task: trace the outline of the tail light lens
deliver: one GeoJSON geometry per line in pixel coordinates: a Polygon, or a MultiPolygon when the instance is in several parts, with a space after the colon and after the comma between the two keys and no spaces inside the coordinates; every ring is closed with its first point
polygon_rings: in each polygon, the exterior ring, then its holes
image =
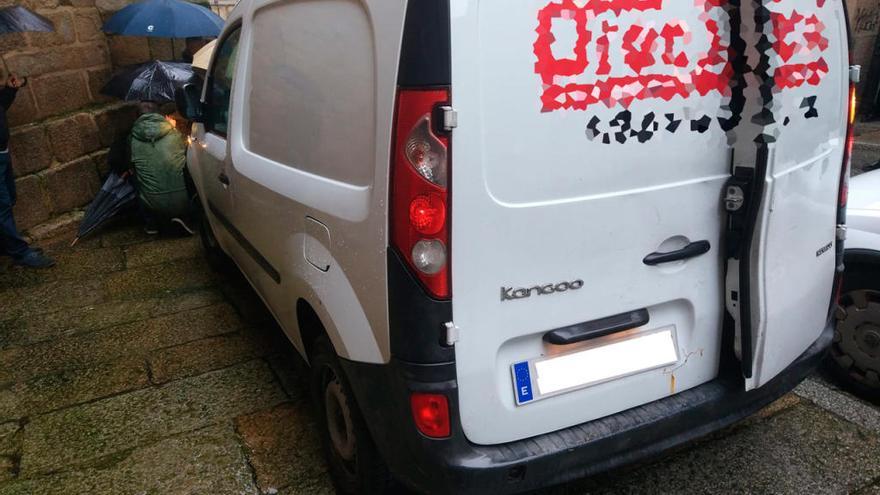
{"type": "Polygon", "coordinates": [[[442,188],[447,188],[447,145],[433,134],[431,117],[430,113],[423,116],[405,137],[404,153],[407,160],[414,169],[426,180],[442,188]]]}
{"type": "Polygon", "coordinates": [[[848,191],[851,161],[854,144],[854,127],[856,116],[857,106],[856,87],[852,84],[849,93],[847,130],[841,180],[839,192],[839,208],[845,208],[848,202],[848,191]]]}
{"type": "Polygon", "coordinates": [[[449,217],[450,137],[439,130],[438,107],[450,104],[450,92],[448,88],[436,89],[400,89],[398,95],[393,146],[390,219],[392,244],[405,259],[409,267],[432,296],[439,299],[450,298],[449,253],[449,217]]]}
{"type": "Polygon", "coordinates": [[[451,432],[451,428],[448,401],[445,395],[438,394],[415,393],[411,395],[411,407],[414,420],[419,431],[423,434],[431,438],[446,438],[450,436],[451,432]]]}
{"type": "Polygon", "coordinates": [[[444,199],[439,195],[433,194],[429,196],[420,195],[415,197],[410,204],[409,216],[412,226],[420,233],[426,235],[435,235],[441,231],[445,225],[446,221],[446,209],[444,199]]]}
{"type": "Polygon", "coordinates": [[[832,314],[839,303],[843,284],[845,244],[846,209],[848,202],[848,196],[851,161],[855,138],[854,130],[857,113],[857,94],[855,84],[851,84],[847,100],[848,113],[846,137],[839,187],[838,201],[836,252],[837,271],[833,286],[831,310],[832,314]]]}

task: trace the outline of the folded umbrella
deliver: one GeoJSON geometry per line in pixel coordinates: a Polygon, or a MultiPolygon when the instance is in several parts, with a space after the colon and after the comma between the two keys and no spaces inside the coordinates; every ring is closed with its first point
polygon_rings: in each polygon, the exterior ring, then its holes
{"type": "Polygon", "coordinates": [[[224,25],[224,20],[208,8],[181,0],[145,0],[127,6],[116,13],[103,25],[103,31],[110,34],[172,38],[203,37],[218,37],[224,25]]]}
{"type": "Polygon", "coordinates": [[[213,53],[216,46],[217,40],[212,40],[199,50],[193,55],[193,60],[191,64],[193,67],[207,71],[213,53]]]}
{"type": "Polygon", "coordinates": [[[0,9],[0,34],[20,32],[50,32],[54,31],[53,23],[47,18],[33,12],[22,6],[18,6],[8,7],[0,9]]]}
{"type": "Polygon", "coordinates": [[[189,83],[198,83],[199,79],[190,64],[179,62],[150,61],[146,63],[121,69],[114,74],[105,86],[101,90],[102,94],[119,98],[126,101],[142,101],[171,102],[175,100],[175,90],[189,83]]]}
{"type": "Polygon", "coordinates": [[[110,174],[100,190],[88,208],[79,227],[77,236],[71,244],[71,246],[75,245],[79,239],[89,234],[113,217],[123,208],[137,199],[135,188],[125,179],[114,172],[110,174]]]}

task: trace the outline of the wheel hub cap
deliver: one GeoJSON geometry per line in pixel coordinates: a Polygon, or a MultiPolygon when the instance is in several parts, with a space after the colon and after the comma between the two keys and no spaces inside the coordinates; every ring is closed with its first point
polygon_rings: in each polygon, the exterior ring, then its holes
{"type": "Polygon", "coordinates": [[[325,388],[325,408],[327,425],[333,446],[340,457],[346,461],[352,461],[355,456],[355,443],[350,410],[341,385],[338,380],[332,380],[325,388]]]}
{"type": "Polygon", "coordinates": [[[841,299],[843,310],[837,325],[837,334],[832,350],[832,354],[837,363],[854,378],[870,387],[880,387],[880,292],[868,290],[857,290],[846,293],[841,299]]]}

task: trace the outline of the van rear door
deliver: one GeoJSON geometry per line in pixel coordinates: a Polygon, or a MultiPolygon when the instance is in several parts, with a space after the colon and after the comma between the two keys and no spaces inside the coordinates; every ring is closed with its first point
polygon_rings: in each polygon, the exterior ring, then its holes
{"type": "Polygon", "coordinates": [[[596,419],[689,389],[717,377],[724,306],[724,260],[720,244],[725,216],[720,198],[730,172],[729,85],[732,72],[727,51],[730,41],[729,13],[716,1],[641,0],[589,2],[580,0],[466,1],[452,1],[452,100],[459,117],[452,148],[452,305],[459,336],[456,352],[461,421],[467,438],[478,444],[495,444],[526,438],[596,419]]]}
{"type": "MultiPolygon", "coordinates": [[[[756,180],[763,185],[752,227],[751,241],[740,262],[732,261],[726,304],[737,321],[747,390],[760,387],[776,376],[818,339],[827,321],[836,264],[835,260],[838,192],[846,139],[849,82],[846,13],[842,0],[766,0],[757,16],[747,16],[759,21],[750,32],[759,33],[748,42],[767,65],[757,64],[756,81],[764,107],[759,106],[751,121],[760,123],[757,153],[737,153],[736,166],[756,169],[756,180]]],[[[739,142],[753,148],[756,142],[749,140],[739,142]]]]}

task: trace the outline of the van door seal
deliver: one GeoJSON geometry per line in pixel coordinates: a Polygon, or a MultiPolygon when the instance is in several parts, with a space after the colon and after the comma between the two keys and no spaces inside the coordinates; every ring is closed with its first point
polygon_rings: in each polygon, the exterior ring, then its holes
{"type": "MultiPolygon", "coordinates": [[[[765,143],[761,143],[758,150],[755,170],[750,170],[751,179],[746,196],[746,207],[741,211],[744,216],[742,222],[741,241],[737,247],[739,263],[739,314],[741,334],[741,357],[744,378],[752,378],[753,372],[752,332],[751,281],[752,247],[765,189],[765,183],[769,159],[769,146],[765,143]]],[[[732,220],[736,220],[736,215],[732,215],[732,220]]],[[[736,170],[744,170],[741,166],[736,170]]]]}
{"type": "MultiPolygon", "coordinates": [[[[752,251],[765,192],[770,156],[770,145],[776,141],[769,127],[776,123],[773,111],[775,83],[771,60],[773,45],[768,35],[770,16],[766,6],[769,0],[761,0],[754,3],[754,22],[758,40],[755,47],[758,54],[758,59],[751,70],[759,84],[760,110],[751,118],[751,122],[760,126],[761,130],[754,140],[757,150],[754,167],[746,166],[735,167],[726,188],[730,197],[731,188],[739,188],[743,194],[740,208],[735,208],[735,202],[725,201],[725,206],[729,211],[727,237],[728,259],[738,260],[738,314],[736,319],[740,333],[740,356],[743,375],[746,379],[752,379],[754,372],[752,301],[752,251]]],[[[741,21],[741,1],[734,1],[733,5],[741,21]]],[[[739,68],[743,72],[748,66],[745,55],[739,68]]],[[[739,33],[740,42],[743,36],[739,33]]]]}

